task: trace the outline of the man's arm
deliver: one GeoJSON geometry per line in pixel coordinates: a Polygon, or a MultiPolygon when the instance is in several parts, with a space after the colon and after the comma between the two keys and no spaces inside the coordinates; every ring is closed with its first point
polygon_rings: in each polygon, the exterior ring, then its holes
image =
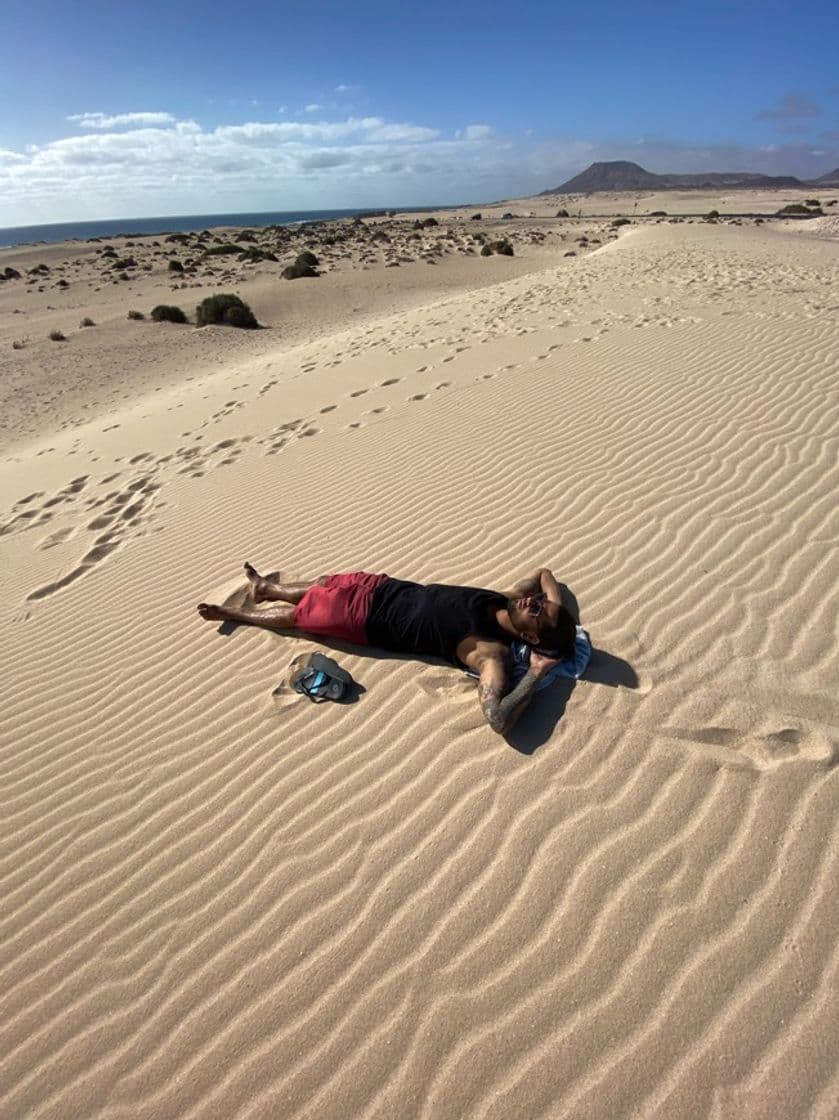
{"type": "Polygon", "coordinates": [[[504,696],[507,684],[506,658],[496,655],[487,655],[481,660],[478,687],[479,700],[483,714],[493,730],[500,734],[504,734],[510,730],[529,704],[543,674],[541,668],[530,668],[518,684],[504,696]]]}
{"type": "Polygon", "coordinates": [[[508,598],[518,598],[543,593],[548,600],[559,604],[563,603],[562,594],[559,584],[550,569],[541,566],[531,575],[524,578],[518,582],[510,592],[506,593],[508,598]]]}

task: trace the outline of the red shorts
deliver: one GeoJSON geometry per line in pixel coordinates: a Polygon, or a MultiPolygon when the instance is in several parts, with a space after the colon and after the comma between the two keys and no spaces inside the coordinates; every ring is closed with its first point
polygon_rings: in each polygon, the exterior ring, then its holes
{"type": "Polygon", "coordinates": [[[368,645],[366,625],[375,588],[389,576],[360,572],[331,575],[305,592],[294,611],[294,626],[299,629],[331,637],[355,644],[368,645]]]}

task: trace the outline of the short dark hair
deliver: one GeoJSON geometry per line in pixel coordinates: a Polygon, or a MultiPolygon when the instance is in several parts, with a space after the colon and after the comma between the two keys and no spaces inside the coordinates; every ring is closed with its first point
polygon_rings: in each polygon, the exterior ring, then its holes
{"type": "Polygon", "coordinates": [[[564,605],[559,605],[556,625],[544,626],[539,628],[538,648],[546,653],[559,659],[564,659],[573,655],[576,639],[576,624],[574,618],[570,612],[564,605]]]}

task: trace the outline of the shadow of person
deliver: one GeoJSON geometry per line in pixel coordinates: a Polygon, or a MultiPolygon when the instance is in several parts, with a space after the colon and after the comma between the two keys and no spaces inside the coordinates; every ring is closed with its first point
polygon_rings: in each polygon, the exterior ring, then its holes
{"type": "MultiPolygon", "coordinates": [[[[521,754],[530,755],[550,739],[557,726],[564,716],[571,696],[579,681],[573,678],[560,678],[547,688],[537,694],[528,709],[505,737],[510,746],[521,754]]],[[[631,664],[623,659],[602,649],[592,647],[591,659],[579,682],[585,684],[599,684],[615,688],[637,689],[639,683],[637,675],[631,664]]]]}
{"type": "Polygon", "coordinates": [[[639,686],[639,679],[632,665],[623,659],[602,649],[592,646],[591,658],[582,679],[594,683],[601,684],[611,687],[623,687],[636,690],[639,686]]]}
{"type": "Polygon", "coordinates": [[[515,750],[524,755],[531,755],[549,740],[565,713],[568,702],[578,682],[572,678],[561,678],[549,687],[538,693],[520,719],[504,737],[507,743],[515,750]]]}

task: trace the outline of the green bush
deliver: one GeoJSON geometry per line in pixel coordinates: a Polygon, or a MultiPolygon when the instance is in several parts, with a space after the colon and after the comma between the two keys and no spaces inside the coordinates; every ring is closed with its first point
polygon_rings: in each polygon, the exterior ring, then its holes
{"type": "Polygon", "coordinates": [[[505,239],[488,242],[481,248],[481,256],[488,256],[494,254],[513,256],[514,252],[511,244],[505,237],[505,239]]]}
{"type": "Polygon", "coordinates": [[[278,259],[274,253],[255,246],[251,246],[242,252],[237,259],[241,262],[252,263],[258,263],[264,260],[276,262],[278,259]]]}
{"type": "Polygon", "coordinates": [[[168,270],[171,272],[178,272],[180,273],[184,271],[184,266],[179,260],[175,259],[171,259],[168,263],[168,270]]]}
{"type": "Polygon", "coordinates": [[[797,215],[804,216],[820,216],[822,213],[821,208],[813,209],[809,205],[795,204],[791,204],[779,209],[776,213],[777,216],[797,215]]]}
{"type": "Polygon", "coordinates": [[[217,324],[252,329],[259,325],[250,307],[237,296],[232,294],[220,294],[204,298],[196,310],[196,321],[199,327],[207,325],[217,324]]]}
{"type": "Polygon", "coordinates": [[[307,250],[303,250],[296,258],[294,263],[298,265],[308,266],[311,268],[315,268],[319,265],[319,261],[315,254],[307,250]]]}
{"type": "Polygon", "coordinates": [[[151,310],[151,319],[156,322],[169,322],[179,324],[184,324],[188,322],[187,317],[183,310],[176,306],[166,305],[158,305],[151,310]]]}
{"type": "Polygon", "coordinates": [[[244,251],[242,246],[237,244],[223,244],[204,249],[203,256],[229,255],[239,254],[244,251]]]}
{"type": "Polygon", "coordinates": [[[129,320],[136,320],[140,321],[145,319],[144,313],[136,310],[129,310],[127,316],[129,320]]]}
{"type": "Polygon", "coordinates": [[[303,264],[299,264],[295,262],[283,269],[281,276],[286,279],[291,280],[298,278],[317,277],[318,273],[313,267],[303,264]]]}

